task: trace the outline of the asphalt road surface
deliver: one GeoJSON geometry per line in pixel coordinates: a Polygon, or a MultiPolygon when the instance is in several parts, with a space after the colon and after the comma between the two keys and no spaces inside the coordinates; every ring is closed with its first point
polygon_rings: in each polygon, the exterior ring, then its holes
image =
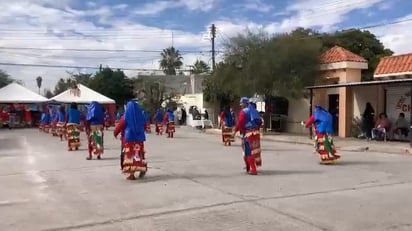
{"type": "Polygon", "coordinates": [[[263,164],[258,176],[251,176],[244,173],[239,141],[230,147],[223,147],[219,136],[203,133],[187,128],[178,128],[174,139],[149,134],[146,145],[149,170],[145,178],[135,181],[127,181],[120,171],[119,161],[120,143],[112,137],[112,129],[105,134],[105,153],[102,160],[87,161],[84,139],[80,152],[70,152],[66,151],[66,143],[36,130],[0,130],[0,231],[17,230],[117,230],[226,230],[351,230],[412,230],[412,157],[381,153],[343,152],[341,161],[336,166],[323,166],[318,164],[318,157],[310,146],[270,142],[263,142],[263,164]]]}

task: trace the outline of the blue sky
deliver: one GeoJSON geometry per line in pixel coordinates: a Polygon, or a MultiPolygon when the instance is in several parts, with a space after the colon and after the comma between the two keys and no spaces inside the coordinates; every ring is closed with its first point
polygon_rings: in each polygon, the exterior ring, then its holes
{"type": "MultiPolygon", "coordinates": [[[[112,67],[158,69],[159,52],[172,44],[178,49],[191,52],[183,52],[185,65],[190,65],[198,58],[210,63],[210,40],[208,29],[213,22],[217,27],[217,38],[218,48],[224,39],[249,30],[264,30],[269,33],[288,32],[300,26],[313,28],[324,31],[367,26],[405,19],[412,19],[412,0],[283,0],[173,0],[88,0],[15,0],[13,1],[1,1],[0,24],[0,63],[11,63],[41,64],[71,66],[89,66],[108,65],[112,67]],[[83,52],[64,50],[21,50],[5,49],[5,47],[22,48],[28,47],[54,49],[108,49],[145,50],[145,52],[83,52]]],[[[59,78],[68,76],[66,71],[92,71],[83,69],[67,69],[6,66],[0,64],[0,69],[5,70],[14,77],[24,81],[27,87],[35,89],[35,76],[43,75],[45,88],[53,88],[59,78]]],[[[409,40],[412,36],[412,21],[399,24],[377,27],[371,29],[386,46],[399,54],[412,52],[409,40]]],[[[136,76],[138,71],[125,71],[130,76],[136,76]]]]}

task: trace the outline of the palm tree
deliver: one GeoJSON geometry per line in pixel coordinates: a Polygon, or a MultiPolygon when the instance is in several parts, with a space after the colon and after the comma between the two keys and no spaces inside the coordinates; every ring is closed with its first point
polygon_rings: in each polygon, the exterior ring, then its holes
{"type": "Polygon", "coordinates": [[[39,94],[40,94],[40,90],[42,85],[42,77],[40,76],[39,75],[36,79],[37,85],[39,90],[39,94]]]}
{"type": "Polygon", "coordinates": [[[193,68],[191,71],[191,74],[199,74],[206,73],[210,71],[210,68],[208,64],[202,60],[198,60],[194,63],[193,68]]]}
{"type": "Polygon", "coordinates": [[[177,51],[173,46],[162,50],[161,54],[162,58],[159,62],[160,62],[160,67],[166,75],[176,75],[176,70],[180,68],[183,64],[182,59],[183,61],[183,58],[180,53],[178,49],[177,51]]]}

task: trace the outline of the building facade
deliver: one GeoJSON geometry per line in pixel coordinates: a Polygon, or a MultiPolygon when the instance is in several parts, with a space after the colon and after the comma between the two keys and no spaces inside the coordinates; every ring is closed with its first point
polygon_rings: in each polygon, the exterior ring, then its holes
{"type": "Polygon", "coordinates": [[[409,119],[411,108],[410,98],[411,94],[412,54],[386,57],[381,60],[376,70],[372,81],[361,81],[361,71],[368,68],[367,60],[341,47],[335,46],[323,54],[321,58],[320,74],[316,82],[316,86],[308,87],[311,93],[308,97],[298,100],[294,100],[290,102],[289,112],[288,131],[294,133],[306,133],[308,129],[303,129],[299,122],[308,118],[311,110],[317,103],[330,111],[334,118],[334,127],[337,135],[341,137],[357,136],[361,129],[360,126],[362,115],[367,102],[371,103],[377,116],[381,113],[387,114],[392,123],[394,123],[400,112],[404,112],[409,119]]]}

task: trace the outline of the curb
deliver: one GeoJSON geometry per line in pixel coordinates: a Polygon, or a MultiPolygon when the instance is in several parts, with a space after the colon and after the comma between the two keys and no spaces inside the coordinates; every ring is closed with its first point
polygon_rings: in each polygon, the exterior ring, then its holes
{"type": "MultiPolygon", "coordinates": [[[[350,148],[341,147],[337,146],[336,148],[337,150],[355,152],[375,152],[382,153],[395,154],[408,155],[412,155],[412,148],[402,148],[398,149],[390,148],[376,148],[368,146],[361,146],[350,148]]],[[[313,146],[313,142],[311,141],[297,141],[281,139],[277,139],[272,136],[270,139],[267,134],[260,139],[267,141],[270,141],[282,143],[299,144],[305,145],[309,145],[313,146]]],[[[205,132],[207,134],[211,134],[220,135],[222,131],[215,129],[206,129],[205,132]]],[[[241,137],[238,134],[237,137],[241,137]]]]}

